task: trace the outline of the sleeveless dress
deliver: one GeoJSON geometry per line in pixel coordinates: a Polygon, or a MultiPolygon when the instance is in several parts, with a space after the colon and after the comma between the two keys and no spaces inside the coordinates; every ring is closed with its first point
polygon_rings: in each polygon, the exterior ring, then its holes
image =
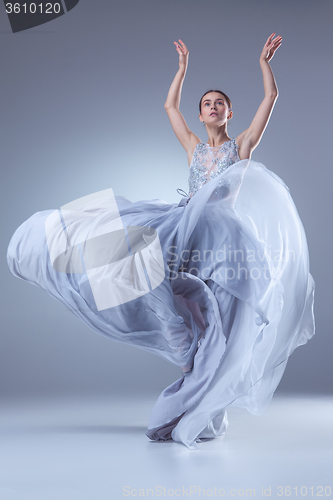
{"type": "Polygon", "coordinates": [[[224,435],[228,424],[226,409],[231,406],[244,407],[253,414],[261,414],[266,410],[285,370],[288,358],[297,347],[307,342],[315,333],[313,306],[315,283],[309,271],[309,258],[305,232],[288,188],[282,180],[262,164],[251,160],[239,160],[237,141],[232,139],[217,147],[202,143],[196,145],[189,171],[189,194],[179,189],[184,195],[178,204],[157,199],[132,202],[109,189],[88,195],[55,209],[35,213],[16,230],[10,241],[7,252],[8,268],[13,275],[42,288],[98,333],[113,340],[134,345],[160,356],[181,368],[181,377],[163,391],[154,405],[146,434],[152,440],[174,440],[194,450],[201,441],[224,435]]]}

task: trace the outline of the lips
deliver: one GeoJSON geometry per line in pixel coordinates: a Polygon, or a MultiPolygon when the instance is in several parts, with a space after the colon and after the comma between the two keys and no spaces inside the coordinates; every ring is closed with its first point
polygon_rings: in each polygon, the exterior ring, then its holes
{"type": "Polygon", "coordinates": [[[215,112],[213,112],[209,115],[212,116],[217,116],[217,113],[215,112]]]}

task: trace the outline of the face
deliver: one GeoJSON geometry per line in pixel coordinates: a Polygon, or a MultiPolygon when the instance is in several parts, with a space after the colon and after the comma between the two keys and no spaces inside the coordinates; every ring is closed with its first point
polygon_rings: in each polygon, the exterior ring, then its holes
{"type": "Polygon", "coordinates": [[[212,92],[205,95],[202,100],[201,105],[201,112],[199,116],[200,121],[206,124],[222,124],[232,117],[233,112],[229,111],[228,104],[226,100],[222,94],[216,92],[212,92]]]}

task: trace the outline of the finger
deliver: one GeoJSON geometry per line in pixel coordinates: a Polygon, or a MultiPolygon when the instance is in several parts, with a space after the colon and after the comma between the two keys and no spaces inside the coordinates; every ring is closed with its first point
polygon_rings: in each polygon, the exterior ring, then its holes
{"type": "Polygon", "coordinates": [[[267,39],[266,46],[267,47],[271,46],[272,41],[272,37],[275,35],[273,34],[267,39]]]}
{"type": "Polygon", "coordinates": [[[185,44],[182,40],[179,39],[179,41],[182,45],[182,47],[183,47],[185,51],[189,51],[188,50],[185,44]]]}
{"type": "Polygon", "coordinates": [[[176,45],[176,53],[177,51],[178,55],[182,55],[182,53],[179,47],[179,46],[176,45]]]}
{"type": "Polygon", "coordinates": [[[179,49],[182,50],[183,50],[183,45],[182,47],[181,43],[178,43],[181,41],[177,41],[179,42],[175,42],[177,43],[177,47],[181,48],[179,49]]]}
{"type": "Polygon", "coordinates": [[[273,48],[271,51],[272,57],[274,55],[277,50],[280,46],[279,44],[278,46],[273,48]]]}

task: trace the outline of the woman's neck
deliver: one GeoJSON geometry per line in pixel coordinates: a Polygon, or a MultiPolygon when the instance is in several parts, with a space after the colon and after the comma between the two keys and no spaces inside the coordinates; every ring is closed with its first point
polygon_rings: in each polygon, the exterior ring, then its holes
{"type": "Polygon", "coordinates": [[[230,141],[230,136],[229,138],[226,134],[225,136],[213,137],[209,137],[207,143],[209,146],[213,148],[219,146],[225,142],[230,141]]]}
{"type": "Polygon", "coordinates": [[[225,142],[230,140],[230,137],[229,137],[226,129],[222,130],[220,129],[214,130],[207,127],[206,126],[208,136],[208,140],[207,143],[212,147],[219,146],[225,142]]]}

